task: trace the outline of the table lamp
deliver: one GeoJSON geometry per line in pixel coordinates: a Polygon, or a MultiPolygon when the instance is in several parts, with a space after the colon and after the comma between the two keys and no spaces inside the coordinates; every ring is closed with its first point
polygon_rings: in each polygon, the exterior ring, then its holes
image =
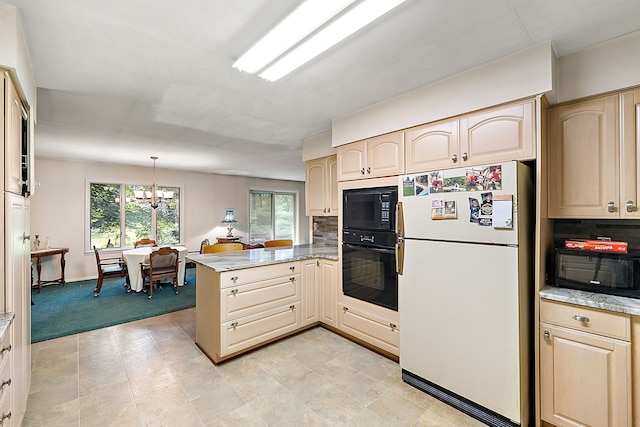
{"type": "Polygon", "coordinates": [[[229,238],[233,237],[232,234],[233,225],[231,225],[237,222],[237,221],[234,216],[234,209],[230,208],[227,208],[226,211],[224,219],[220,222],[227,224],[228,233],[226,237],[229,238]]]}

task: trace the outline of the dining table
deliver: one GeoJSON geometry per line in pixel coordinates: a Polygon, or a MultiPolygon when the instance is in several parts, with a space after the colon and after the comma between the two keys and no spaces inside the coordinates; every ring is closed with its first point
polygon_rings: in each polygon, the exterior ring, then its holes
{"type": "MultiPolygon", "coordinates": [[[[143,280],[141,270],[141,263],[148,264],[151,252],[159,249],[159,246],[146,246],[123,251],[122,255],[127,267],[132,291],[139,292],[143,290],[143,280]]],[[[179,265],[178,266],[178,286],[184,286],[185,266],[185,262],[188,249],[183,246],[168,246],[178,250],[179,265]]]]}

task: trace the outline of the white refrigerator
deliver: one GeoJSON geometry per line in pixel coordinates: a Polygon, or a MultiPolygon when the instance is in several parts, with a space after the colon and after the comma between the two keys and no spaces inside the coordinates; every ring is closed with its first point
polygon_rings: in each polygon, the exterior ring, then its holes
{"type": "Polygon", "coordinates": [[[528,425],[531,411],[531,360],[533,257],[533,173],[525,164],[514,162],[428,172],[400,177],[398,220],[399,244],[398,248],[400,337],[400,363],[405,381],[479,419],[496,426],[528,425]]]}

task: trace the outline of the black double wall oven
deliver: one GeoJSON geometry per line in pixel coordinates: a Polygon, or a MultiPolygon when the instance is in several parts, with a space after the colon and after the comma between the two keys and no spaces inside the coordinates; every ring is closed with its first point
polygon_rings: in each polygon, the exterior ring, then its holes
{"type": "Polygon", "coordinates": [[[343,291],[345,295],[396,311],[398,310],[398,291],[396,265],[396,246],[397,240],[395,215],[398,196],[397,187],[378,187],[361,189],[343,190],[342,264],[343,291]]]}

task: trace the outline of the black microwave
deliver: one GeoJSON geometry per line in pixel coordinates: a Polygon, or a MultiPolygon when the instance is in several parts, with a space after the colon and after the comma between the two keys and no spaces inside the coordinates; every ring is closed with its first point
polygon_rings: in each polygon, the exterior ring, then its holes
{"type": "Polygon", "coordinates": [[[398,197],[398,192],[397,187],[378,187],[374,188],[343,190],[343,229],[347,230],[352,229],[370,231],[395,231],[395,213],[398,197]]]}
{"type": "Polygon", "coordinates": [[[556,249],[555,260],[555,278],[556,286],[600,293],[636,298],[640,298],[640,254],[625,254],[565,249],[556,249]]]}

